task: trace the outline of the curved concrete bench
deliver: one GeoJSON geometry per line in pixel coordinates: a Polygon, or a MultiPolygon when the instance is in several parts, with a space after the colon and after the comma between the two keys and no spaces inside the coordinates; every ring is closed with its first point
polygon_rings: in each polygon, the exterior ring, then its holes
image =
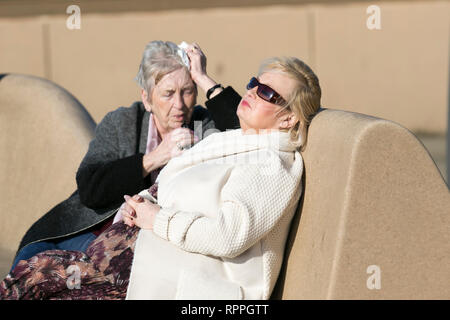
{"type": "MultiPolygon", "coordinates": [[[[392,122],[350,112],[325,109],[314,118],[310,127],[307,149],[303,154],[305,164],[304,191],[288,240],[285,262],[272,297],[286,299],[389,299],[450,298],[450,268],[450,196],[448,188],[428,152],[411,132],[392,122]]],[[[0,276],[6,275],[21,237],[34,221],[75,190],[75,173],[93,135],[95,123],[79,102],[65,90],[48,81],[31,76],[7,75],[0,80],[0,182],[0,208],[2,222],[0,226],[0,276]]]]}
{"type": "Polygon", "coordinates": [[[281,299],[450,299],[450,195],[448,187],[428,152],[417,138],[409,131],[393,122],[356,113],[325,109],[314,118],[310,127],[307,150],[303,153],[305,168],[305,191],[299,205],[299,211],[294,219],[288,241],[285,262],[272,298],[281,299]]]}
{"type": "Polygon", "coordinates": [[[86,151],[95,129],[95,122],[77,99],[64,89],[49,81],[33,76],[14,74],[2,74],[0,78],[0,208],[1,215],[0,232],[0,275],[3,279],[9,270],[12,260],[21,238],[29,227],[40,217],[55,205],[70,195],[76,188],[75,173],[86,151]]]}

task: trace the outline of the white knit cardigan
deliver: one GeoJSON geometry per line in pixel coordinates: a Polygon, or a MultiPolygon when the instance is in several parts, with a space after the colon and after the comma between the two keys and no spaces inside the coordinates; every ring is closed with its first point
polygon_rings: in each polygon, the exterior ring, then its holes
{"type": "Polygon", "coordinates": [[[243,136],[241,129],[211,134],[181,156],[172,159],[161,172],[158,178],[158,203],[162,208],[156,216],[153,230],[139,230],[126,299],[269,299],[280,270],[290,222],[294,214],[302,190],[301,179],[303,164],[300,154],[290,142],[288,134],[280,131],[243,136]]]}

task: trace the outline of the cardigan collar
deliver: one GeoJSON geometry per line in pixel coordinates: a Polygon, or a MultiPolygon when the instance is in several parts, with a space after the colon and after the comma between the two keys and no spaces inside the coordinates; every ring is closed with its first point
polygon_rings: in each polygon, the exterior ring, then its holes
{"type": "Polygon", "coordinates": [[[273,131],[267,133],[253,134],[243,134],[241,128],[224,132],[214,133],[199,142],[190,149],[186,150],[179,156],[171,159],[161,172],[158,178],[157,182],[161,182],[173,173],[177,172],[185,168],[207,161],[217,161],[217,163],[233,163],[238,160],[234,156],[241,154],[248,153],[250,157],[255,156],[257,158],[248,158],[252,163],[257,164],[253,161],[266,161],[267,157],[262,156],[259,154],[252,153],[252,151],[266,151],[272,154],[278,154],[282,152],[293,153],[297,153],[297,147],[291,142],[289,132],[273,131]]]}
{"type": "Polygon", "coordinates": [[[241,129],[233,130],[234,132],[233,138],[236,139],[238,144],[246,145],[248,148],[255,149],[260,149],[267,148],[279,151],[290,152],[295,151],[297,148],[295,144],[290,140],[290,133],[277,130],[267,130],[262,132],[258,134],[243,134],[242,128],[241,129]]]}
{"type": "Polygon", "coordinates": [[[205,152],[217,154],[223,156],[260,149],[271,149],[275,151],[293,152],[298,148],[291,142],[289,133],[276,130],[270,130],[256,134],[243,134],[242,129],[236,129],[234,130],[229,130],[225,132],[212,134],[205,139],[196,144],[194,147],[186,152],[196,153],[196,154],[205,152]]]}

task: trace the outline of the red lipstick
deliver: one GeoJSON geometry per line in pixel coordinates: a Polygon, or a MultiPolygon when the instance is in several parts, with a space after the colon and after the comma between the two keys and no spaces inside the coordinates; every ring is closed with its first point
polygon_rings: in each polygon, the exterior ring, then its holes
{"type": "Polygon", "coordinates": [[[247,101],[243,100],[242,99],[241,104],[245,107],[250,107],[250,106],[247,101]]]}

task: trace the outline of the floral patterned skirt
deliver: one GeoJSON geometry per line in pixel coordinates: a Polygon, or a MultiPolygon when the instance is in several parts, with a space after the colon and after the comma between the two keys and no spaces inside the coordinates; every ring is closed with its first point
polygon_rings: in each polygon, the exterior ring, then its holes
{"type": "Polygon", "coordinates": [[[65,299],[100,300],[121,300],[125,299],[130,276],[135,244],[139,229],[138,227],[130,227],[121,222],[112,225],[91,243],[85,253],[77,251],[51,250],[40,253],[26,261],[20,261],[13,271],[0,283],[0,299],[6,300],[11,299],[45,299],[56,300],[65,299]]]}

